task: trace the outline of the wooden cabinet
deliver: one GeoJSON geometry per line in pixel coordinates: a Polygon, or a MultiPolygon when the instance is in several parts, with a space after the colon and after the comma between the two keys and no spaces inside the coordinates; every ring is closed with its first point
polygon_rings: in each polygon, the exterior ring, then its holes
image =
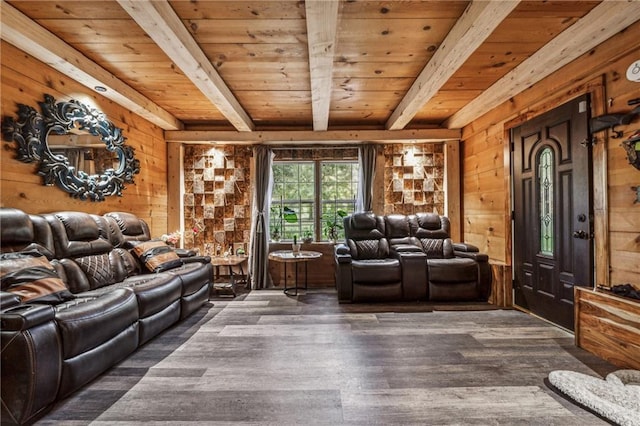
{"type": "Polygon", "coordinates": [[[610,362],[618,367],[640,369],[640,302],[623,298],[603,292],[579,287],[575,287],[575,339],[576,345],[610,362]]]}

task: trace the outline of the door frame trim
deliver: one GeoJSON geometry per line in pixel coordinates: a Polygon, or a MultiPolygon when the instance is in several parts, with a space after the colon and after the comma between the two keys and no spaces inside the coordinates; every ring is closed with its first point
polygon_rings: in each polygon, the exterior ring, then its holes
{"type": "MultiPolygon", "coordinates": [[[[594,285],[588,288],[599,286],[610,287],[609,230],[608,199],[607,195],[608,181],[608,154],[607,150],[608,132],[605,137],[592,137],[595,141],[592,150],[592,171],[593,185],[592,189],[594,224],[593,246],[594,254],[594,285]]],[[[536,103],[524,109],[515,117],[504,122],[503,126],[504,148],[505,192],[510,195],[506,199],[505,211],[510,213],[514,210],[512,181],[513,175],[511,141],[511,130],[528,121],[585,94],[589,94],[591,101],[591,116],[595,117],[606,113],[605,76],[603,75],[584,83],[571,86],[559,96],[536,103]]],[[[513,265],[513,216],[507,223],[506,241],[507,257],[507,264],[513,265]]],[[[512,280],[516,277],[512,267],[512,280]]]]}

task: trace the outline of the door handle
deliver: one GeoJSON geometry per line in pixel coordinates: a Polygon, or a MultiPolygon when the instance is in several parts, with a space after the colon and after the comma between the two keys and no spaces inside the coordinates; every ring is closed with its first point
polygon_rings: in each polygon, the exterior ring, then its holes
{"type": "Polygon", "coordinates": [[[590,239],[590,237],[589,233],[588,233],[583,230],[578,230],[580,231],[574,231],[573,233],[573,237],[578,239],[582,239],[586,240],[590,239]]]}

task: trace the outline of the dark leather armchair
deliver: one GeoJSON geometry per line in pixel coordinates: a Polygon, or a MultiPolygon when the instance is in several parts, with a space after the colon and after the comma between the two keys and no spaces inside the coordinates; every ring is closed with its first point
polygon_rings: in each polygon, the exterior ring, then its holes
{"type": "Polygon", "coordinates": [[[381,301],[408,299],[416,299],[421,297],[420,290],[411,285],[407,286],[404,284],[421,281],[419,288],[424,287],[424,259],[422,253],[407,253],[405,257],[391,251],[389,242],[385,236],[385,227],[384,218],[370,213],[357,213],[344,219],[344,224],[346,243],[336,247],[336,283],[340,302],[381,301]]]}
{"type": "Polygon", "coordinates": [[[408,216],[399,214],[376,216],[370,213],[360,213],[344,218],[346,244],[337,245],[335,252],[336,280],[339,302],[351,302],[381,300],[423,300],[442,301],[487,300],[491,291],[492,274],[487,255],[480,253],[477,247],[462,243],[453,243],[450,237],[450,223],[448,218],[434,213],[420,213],[408,216]]]}
{"type": "Polygon", "coordinates": [[[491,289],[492,274],[487,255],[480,253],[478,248],[470,244],[458,243],[453,243],[449,235],[450,223],[448,218],[434,213],[420,213],[408,218],[411,224],[412,232],[427,257],[428,277],[428,292],[430,300],[487,300],[491,289]]]}
{"type": "Polygon", "coordinates": [[[384,223],[381,218],[372,214],[360,213],[344,218],[344,224],[346,244],[336,247],[337,284],[339,301],[344,302],[372,300],[402,299],[402,272],[399,260],[390,257],[390,251],[388,242],[384,234],[384,223]]]}

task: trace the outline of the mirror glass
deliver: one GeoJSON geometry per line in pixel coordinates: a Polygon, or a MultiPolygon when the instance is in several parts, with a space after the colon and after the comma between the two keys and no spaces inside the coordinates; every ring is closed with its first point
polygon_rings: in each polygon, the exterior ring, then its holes
{"type": "Polygon", "coordinates": [[[115,170],[119,169],[121,163],[119,157],[114,153],[107,150],[103,141],[97,136],[92,135],[88,132],[73,128],[66,135],[49,134],[47,138],[47,143],[52,154],[65,156],[71,167],[78,171],[81,171],[90,175],[101,175],[106,173],[110,170],[115,170]]]}
{"type": "Polygon", "coordinates": [[[58,103],[51,95],[44,95],[44,102],[39,102],[42,113],[27,105],[19,104],[18,120],[8,117],[3,118],[2,131],[5,141],[16,143],[16,158],[22,162],[39,162],[38,174],[42,175],[45,185],[56,185],[76,198],[84,200],[101,201],[108,195],[121,195],[125,183],[134,183],[133,176],[140,171],[139,162],[134,156],[134,149],[124,143],[126,139],[122,134],[122,129],[115,127],[102,112],[74,100],[58,103]]]}

